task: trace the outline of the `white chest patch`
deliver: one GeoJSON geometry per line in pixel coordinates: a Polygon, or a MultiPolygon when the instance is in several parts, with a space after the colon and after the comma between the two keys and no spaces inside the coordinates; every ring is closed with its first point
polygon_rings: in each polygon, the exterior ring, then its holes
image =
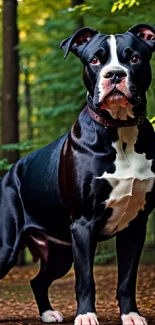
{"type": "Polygon", "coordinates": [[[135,152],[134,147],[137,138],[138,132],[137,126],[127,128],[122,128],[118,130],[119,140],[112,145],[116,150],[116,159],[114,162],[116,169],[114,173],[112,174],[105,172],[102,176],[96,178],[103,179],[108,181],[112,187],[112,190],[109,197],[105,203],[105,209],[112,208],[113,212],[111,216],[108,220],[101,234],[112,235],[128,226],[129,222],[135,218],[140,210],[143,210],[146,202],[145,199],[146,193],[151,191],[155,178],[155,174],[151,170],[152,160],[147,160],[145,154],[139,154],[135,152]],[[122,144],[126,142],[126,148],[124,152],[122,144]]]}

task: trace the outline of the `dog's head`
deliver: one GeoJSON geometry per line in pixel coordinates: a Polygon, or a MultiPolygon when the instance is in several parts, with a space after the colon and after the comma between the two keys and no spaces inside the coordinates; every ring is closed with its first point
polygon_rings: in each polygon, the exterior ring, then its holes
{"type": "Polygon", "coordinates": [[[86,27],[79,30],[72,36],[62,41],[61,46],[65,51],[65,59],[70,51],[80,58],[84,66],[83,80],[89,94],[89,100],[93,106],[93,109],[102,115],[108,111],[111,117],[126,120],[129,115],[132,118],[141,114],[144,109],[145,111],[146,99],[145,94],[151,82],[151,74],[150,61],[152,53],[155,49],[155,27],[144,24],[140,24],[131,28],[124,34],[109,35],[99,34],[96,30],[86,27]]]}

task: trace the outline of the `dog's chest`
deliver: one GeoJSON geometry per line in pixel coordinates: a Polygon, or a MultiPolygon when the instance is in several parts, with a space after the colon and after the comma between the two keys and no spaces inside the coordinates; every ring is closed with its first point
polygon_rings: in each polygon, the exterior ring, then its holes
{"type": "Polygon", "coordinates": [[[146,193],[151,191],[154,181],[154,174],[151,170],[152,160],[147,160],[145,153],[141,154],[137,153],[134,146],[136,142],[138,131],[137,126],[129,128],[123,128],[118,130],[119,140],[112,144],[116,151],[116,159],[114,162],[116,168],[114,173],[112,174],[105,172],[100,178],[109,182],[112,188],[109,198],[105,202],[105,209],[112,208],[112,215],[108,220],[103,230],[101,234],[112,235],[128,226],[129,222],[135,218],[140,210],[143,210],[146,202],[146,193]]]}

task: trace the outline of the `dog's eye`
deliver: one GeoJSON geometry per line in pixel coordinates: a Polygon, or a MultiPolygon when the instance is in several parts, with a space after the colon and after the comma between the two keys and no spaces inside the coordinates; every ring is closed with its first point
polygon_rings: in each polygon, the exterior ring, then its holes
{"type": "Polygon", "coordinates": [[[99,59],[95,56],[91,59],[90,63],[93,65],[97,65],[101,63],[100,62],[99,59]]]}
{"type": "Polygon", "coordinates": [[[132,63],[136,63],[141,61],[141,57],[137,54],[136,54],[132,56],[130,60],[132,63]]]}

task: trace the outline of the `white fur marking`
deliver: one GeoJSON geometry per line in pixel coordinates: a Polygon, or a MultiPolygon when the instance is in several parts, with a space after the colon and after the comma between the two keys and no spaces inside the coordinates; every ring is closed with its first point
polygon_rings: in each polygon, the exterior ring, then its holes
{"type": "Polygon", "coordinates": [[[115,66],[120,66],[122,69],[122,67],[119,63],[117,54],[116,39],[114,35],[110,35],[110,39],[108,41],[110,49],[111,60],[110,61],[110,65],[115,66]]]}
{"type": "Polygon", "coordinates": [[[110,39],[108,41],[110,49],[110,56],[111,58],[109,64],[105,67],[108,68],[111,66],[114,67],[114,66],[120,68],[121,70],[123,69],[128,75],[128,69],[126,67],[119,63],[119,61],[117,53],[116,39],[114,35],[110,35],[110,39]]]}
{"type": "Polygon", "coordinates": [[[117,108],[117,106],[109,109],[107,107],[107,110],[112,117],[112,118],[122,120],[127,120],[128,116],[132,118],[134,118],[135,117],[132,110],[134,108],[131,106],[123,107],[123,108],[118,106],[117,108]]]}
{"type": "Polygon", "coordinates": [[[140,154],[135,152],[134,147],[137,138],[138,132],[137,126],[118,129],[119,140],[112,144],[116,151],[116,159],[114,163],[116,167],[116,171],[112,174],[105,172],[102,176],[97,178],[101,179],[105,179],[109,182],[113,189],[110,194],[110,197],[106,200],[105,204],[106,204],[105,208],[112,208],[113,212],[107,223],[101,233],[109,235],[112,235],[128,226],[129,222],[135,218],[140,210],[143,210],[146,202],[145,197],[146,193],[151,191],[155,179],[155,175],[151,170],[152,160],[147,160],[145,154],[140,154]],[[125,152],[123,150],[122,145],[124,141],[127,144],[125,152]]]}
{"type": "Polygon", "coordinates": [[[99,92],[99,101],[102,102],[103,97],[104,99],[105,90],[103,84],[104,84],[103,82],[104,78],[107,73],[108,72],[112,69],[116,68],[116,69],[120,68],[121,70],[123,69],[126,73],[127,74],[126,81],[126,85],[128,82],[128,69],[124,66],[120,64],[118,59],[117,52],[116,39],[114,35],[110,35],[110,37],[108,40],[110,51],[110,62],[101,69],[99,76],[99,82],[98,86],[99,92]]]}
{"type": "Polygon", "coordinates": [[[123,325],[147,325],[147,322],[145,318],[140,316],[138,313],[134,312],[130,312],[129,314],[124,314],[121,316],[122,324],[123,325]]]}
{"type": "Polygon", "coordinates": [[[74,325],[95,325],[93,324],[99,325],[99,324],[96,313],[89,312],[85,314],[80,314],[75,318],[74,325]]]}
{"type": "Polygon", "coordinates": [[[41,316],[41,320],[44,322],[48,323],[63,322],[64,318],[64,316],[58,311],[48,310],[44,312],[43,312],[41,316]]]}

